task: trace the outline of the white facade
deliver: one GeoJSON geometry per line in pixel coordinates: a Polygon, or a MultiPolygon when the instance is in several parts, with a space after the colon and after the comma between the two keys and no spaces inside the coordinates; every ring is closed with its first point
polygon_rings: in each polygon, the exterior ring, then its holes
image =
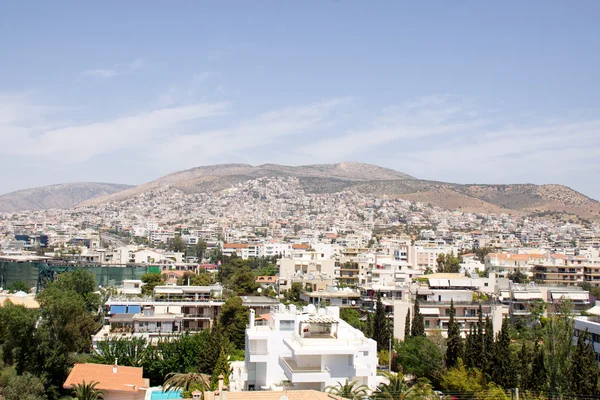
{"type": "Polygon", "coordinates": [[[377,346],[374,340],[366,338],[364,334],[340,319],[338,307],[329,307],[318,309],[310,305],[302,309],[291,306],[280,305],[272,307],[269,319],[265,325],[257,325],[252,310],[250,317],[250,324],[246,332],[246,343],[245,372],[235,375],[246,381],[232,383],[232,387],[243,389],[267,390],[279,388],[284,381],[288,381],[288,389],[312,389],[322,391],[328,386],[335,385],[338,381],[353,380],[374,389],[379,381],[376,375],[377,361],[377,346]]]}

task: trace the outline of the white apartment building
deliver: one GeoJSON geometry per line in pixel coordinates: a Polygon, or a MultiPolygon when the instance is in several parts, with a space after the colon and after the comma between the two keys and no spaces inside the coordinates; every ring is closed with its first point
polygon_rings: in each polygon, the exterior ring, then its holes
{"type": "Polygon", "coordinates": [[[576,317],[574,320],[574,334],[573,343],[576,344],[578,336],[585,334],[587,329],[588,339],[592,341],[594,351],[596,354],[597,361],[600,362],[600,301],[596,301],[596,305],[587,311],[589,316],[576,317]]]}
{"type": "Polygon", "coordinates": [[[292,279],[296,277],[308,277],[310,280],[319,278],[322,279],[334,279],[339,276],[339,269],[336,269],[334,260],[325,258],[321,253],[313,251],[298,250],[293,252],[291,257],[278,260],[280,283],[281,290],[288,289],[291,285],[292,279]]]}
{"type": "Polygon", "coordinates": [[[484,259],[486,268],[491,272],[496,273],[499,278],[507,278],[509,274],[519,271],[526,274],[531,278],[533,275],[533,267],[536,262],[540,262],[546,257],[541,254],[524,254],[502,253],[488,253],[484,259]]]}
{"type": "Polygon", "coordinates": [[[257,324],[253,310],[250,315],[250,324],[246,332],[246,343],[245,370],[241,375],[242,382],[231,382],[231,387],[240,390],[270,390],[279,388],[286,380],[288,389],[304,390],[309,389],[323,391],[327,386],[336,385],[338,381],[357,381],[359,385],[366,385],[373,390],[379,381],[376,374],[377,366],[377,346],[375,341],[365,337],[363,333],[348,324],[339,318],[339,307],[316,308],[313,304],[302,308],[280,305],[272,307],[266,324],[257,324]]]}
{"type": "Polygon", "coordinates": [[[236,243],[227,243],[223,245],[222,252],[223,256],[227,256],[231,257],[234,253],[238,257],[239,257],[245,260],[252,257],[258,257],[260,250],[259,251],[260,245],[256,244],[236,243]]]}

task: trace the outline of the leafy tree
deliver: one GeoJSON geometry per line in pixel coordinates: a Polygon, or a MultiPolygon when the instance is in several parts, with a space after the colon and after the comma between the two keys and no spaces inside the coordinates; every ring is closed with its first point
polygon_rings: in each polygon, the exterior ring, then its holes
{"type": "Polygon", "coordinates": [[[375,314],[373,320],[373,338],[377,343],[378,351],[383,350],[388,348],[389,340],[390,338],[388,324],[384,306],[382,300],[381,294],[378,292],[377,297],[375,314]]]}
{"type": "Polygon", "coordinates": [[[418,295],[414,302],[414,315],[411,328],[411,336],[415,337],[418,336],[425,336],[425,331],[424,320],[423,316],[420,311],[418,295]]]}
{"type": "Polygon", "coordinates": [[[367,312],[365,327],[364,331],[364,335],[369,338],[373,338],[373,315],[371,312],[367,312]]]}
{"type": "Polygon", "coordinates": [[[182,237],[178,235],[168,242],[168,250],[171,251],[176,252],[180,252],[182,253],[186,251],[187,247],[186,242],[181,238],[182,237]]]}
{"type": "Polygon", "coordinates": [[[517,386],[518,380],[518,372],[515,358],[510,348],[509,321],[507,317],[503,321],[501,330],[496,339],[494,346],[494,365],[492,371],[492,377],[494,382],[505,388],[513,388],[517,386]]]}
{"type": "Polygon", "coordinates": [[[30,288],[22,281],[15,281],[7,287],[8,292],[11,293],[15,293],[21,291],[27,293],[29,292],[30,288]]]}
{"type": "Polygon", "coordinates": [[[74,385],[73,390],[73,394],[77,400],[99,400],[104,399],[104,393],[100,390],[95,387],[99,384],[96,382],[92,382],[86,383],[84,379],[84,382],[74,385]]]}
{"type": "Polygon", "coordinates": [[[203,272],[199,274],[196,274],[192,272],[185,272],[182,277],[177,279],[177,285],[187,285],[189,281],[189,286],[204,286],[213,285],[214,281],[212,274],[207,272],[203,272]]]}
{"type": "Polygon", "coordinates": [[[405,320],[404,337],[405,339],[409,337],[410,337],[410,330],[411,326],[410,319],[410,309],[408,309],[406,315],[405,320]]]}
{"type": "Polygon", "coordinates": [[[354,400],[355,399],[361,399],[367,395],[368,391],[368,387],[365,385],[360,385],[355,381],[350,381],[346,379],[345,383],[337,382],[337,385],[333,386],[329,386],[325,388],[325,391],[331,394],[342,397],[342,398],[354,400]]]}
{"type": "Polygon", "coordinates": [[[478,316],[478,320],[476,329],[475,336],[472,343],[472,353],[477,355],[474,359],[473,366],[483,371],[485,370],[486,361],[485,358],[486,356],[484,331],[485,327],[483,319],[483,313],[481,304],[480,303],[477,312],[478,316]]]}
{"type": "Polygon", "coordinates": [[[473,368],[476,366],[477,360],[480,356],[480,354],[476,352],[476,347],[475,343],[477,339],[476,336],[476,331],[474,332],[472,326],[466,339],[464,349],[464,363],[467,368],[473,368]]]}
{"type": "Polygon", "coordinates": [[[359,311],[353,308],[340,308],[340,318],[342,319],[353,327],[363,332],[365,323],[360,320],[360,315],[359,311]]]}
{"type": "Polygon", "coordinates": [[[231,289],[235,292],[239,294],[253,294],[257,290],[259,286],[256,282],[256,276],[249,270],[243,270],[235,273],[232,277],[229,285],[231,289]]]}
{"type": "Polygon", "coordinates": [[[91,361],[95,363],[104,364],[109,364],[113,363],[115,359],[119,359],[119,364],[124,366],[139,367],[143,367],[145,361],[148,356],[149,352],[153,351],[153,348],[148,346],[146,339],[133,337],[131,338],[119,338],[112,340],[98,342],[97,349],[92,355],[91,361]]]}
{"type": "Polygon", "coordinates": [[[449,320],[448,329],[447,351],[446,352],[445,363],[447,368],[452,368],[458,365],[458,359],[462,357],[463,349],[462,339],[460,335],[460,328],[458,324],[455,319],[455,310],[453,300],[451,300],[449,320]]]}
{"type": "Polygon", "coordinates": [[[289,290],[287,290],[284,294],[285,301],[289,303],[298,303],[302,302],[300,296],[303,290],[302,285],[300,282],[293,282],[289,290]]]}
{"type": "Polygon", "coordinates": [[[231,367],[228,360],[228,356],[224,349],[221,349],[220,354],[215,366],[211,378],[210,387],[213,391],[218,388],[219,378],[220,375],[223,375],[224,379],[224,384],[229,386],[229,377],[232,371],[231,367]]]}
{"type": "Polygon", "coordinates": [[[450,253],[448,254],[439,254],[436,261],[437,265],[437,273],[456,273],[460,272],[460,258],[454,255],[454,253],[450,253]]]}
{"type": "Polygon", "coordinates": [[[2,393],[5,400],[47,400],[46,392],[43,381],[39,378],[28,372],[26,372],[21,375],[14,375],[9,378],[7,384],[2,393]]]}
{"type": "Polygon", "coordinates": [[[199,239],[198,242],[195,247],[196,256],[200,262],[204,259],[204,256],[207,248],[207,244],[203,239],[199,239]]]}
{"type": "Polygon", "coordinates": [[[242,299],[238,296],[231,297],[223,304],[219,318],[220,324],[224,334],[235,347],[242,350],[245,346],[245,331],[249,318],[249,308],[242,305],[242,299]]]}
{"type": "Polygon", "coordinates": [[[519,383],[518,387],[524,390],[529,389],[531,380],[531,375],[532,353],[528,349],[524,340],[519,355],[519,383]]]}
{"type": "Polygon", "coordinates": [[[35,362],[36,344],[34,340],[35,331],[35,327],[39,314],[39,310],[30,310],[21,305],[15,305],[8,301],[0,309],[0,348],[2,351],[2,361],[10,366],[14,363],[17,373],[21,374],[25,371],[31,369],[31,364],[35,362]]]}
{"type": "Polygon", "coordinates": [[[596,360],[595,353],[593,347],[593,343],[587,331],[579,334],[576,348],[571,361],[570,374],[570,393],[585,396],[594,396],[598,394],[598,387],[599,369],[596,360]]]}
{"type": "Polygon", "coordinates": [[[529,277],[519,269],[518,268],[515,272],[511,273],[508,274],[508,279],[518,284],[524,284],[528,282],[529,282],[529,277]]]}
{"type": "Polygon", "coordinates": [[[460,398],[483,400],[493,399],[498,400],[506,400],[508,399],[503,390],[494,383],[487,383],[485,378],[482,372],[476,369],[467,370],[460,359],[457,366],[448,370],[441,378],[440,386],[444,391],[454,393],[460,393],[460,398]]]}
{"type": "Polygon", "coordinates": [[[147,295],[152,295],[155,287],[161,285],[165,284],[165,276],[160,273],[147,273],[142,275],[141,279],[144,284],[142,287],[142,294],[147,295]]]}
{"type": "Polygon", "coordinates": [[[548,378],[549,391],[553,393],[564,393],[568,391],[569,367],[569,362],[572,350],[572,341],[574,330],[573,321],[571,318],[572,304],[568,301],[564,301],[557,305],[557,313],[548,319],[544,328],[543,337],[543,342],[545,354],[544,360],[548,378]]]}
{"type": "Polygon", "coordinates": [[[438,381],[443,367],[442,354],[437,346],[429,338],[422,336],[408,337],[404,341],[396,343],[395,348],[396,357],[394,359],[393,368],[404,373],[426,378],[434,382],[438,381]]]}
{"type": "Polygon", "coordinates": [[[96,283],[95,275],[91,272],[81,268],[60,274],[54,284],[60,291],[73,291],[79,295],[85,302],[87,311],[96,312],[100,305],[100,297],[96,292],[98,287],[96,283]]]}

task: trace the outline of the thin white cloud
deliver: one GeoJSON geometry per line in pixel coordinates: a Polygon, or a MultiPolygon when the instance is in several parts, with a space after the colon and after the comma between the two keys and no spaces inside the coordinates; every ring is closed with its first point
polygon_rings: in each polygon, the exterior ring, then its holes
{"type": "Polygon", "coordinates": [[[90,69],[82,72],[81,75],[83,76],[87,76],[97,78],[108,78],[116,76],[120,74],[117,67],[116,66],[112,68],[96,69],[90,69]]]}
{"type": "Polygon", "coordinates": [[[137,70],[145,66],[146,62],[143,58],[138,58],[126,64],[116,64],[112,67],[108,68],[97,68],[89,69],[84,71],[79,75],[83,76],[95,78],[111,78],[116,76],[121,75],[129,71],[137,70]]]}

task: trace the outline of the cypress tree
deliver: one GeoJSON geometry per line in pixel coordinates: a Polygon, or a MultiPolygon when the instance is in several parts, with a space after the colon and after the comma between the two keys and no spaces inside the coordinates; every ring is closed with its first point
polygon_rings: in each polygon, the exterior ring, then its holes
{"type": "Polygon", "coordinates": [[[366,337],[371,338],[373,338],[373,316],[371,312],[367,312],[367,316],[366,320],[364,333],[366,337]]]}
{"type": "Polygon", "coordinates": [[[587,329],[584,333],[580,333],[577,341],[577,345],[571,361],[570,376],[570,393],[585,396],[597,395],[598,371],[598,367],[596,362],[595,355],[591,342],[589,339],[587,329]]]}
{"type": "Polygon", "coordinates": [[[373,338],[377,343],[377,347],[378,351],[383,350],[388,348],[389,335],[389,331],[387,318],[385,312],[384,306],[381,299],[381,294],[378,292],[375,314],[373,321],[373,338]]]}
{"type": "Polygon", "coordinates": [[[473,348],[473,352],[475,355],[474,363],[474,367],[478,368],[479,370],[483,371],[485,366],[485,356],[484,329],[484,324],[483,317],[482,306],[483,305],[479,304],[478,313],[478,320],[476,328],[475,336],[472,344],[473,348]]]}
{"type": "Polygon", "coordinates": [[[458,365],[458,361],[462,356],[462,339],[460,335],[460,328],[458,324],[455,319],[455,309],[453,304],[453,300],[451,300],[450,311],[450,317],[448,327],[448,333],[446,354],[445,361],[447,369],[452,368],[458,365]]]}
{"type": "Polygon", "coordinates": [[[516,362],[515,358],[510,348],[509,323],[508,318],[504,318],[501,331],[498,335],[494,347],[494,362],[492,370],[492,377],[494,382],[505,388],[514,388],[517,384],[517,375],[518,377],[516,362]]]}
{"type": "Polygon", "coordinates": [[[492,374],[492,368],[494,360],[494,338],[493,325],[488,315],[486,317],[485,323],[484,344],[483,360],[482,361],[483,371],[486,375],[491,376],[492,374]]]}
{"type": "Polygon", "coordinates": [[[231,373],[231,367],[228,360],[228,355],[222,347],[220,353],[220,354],[215,365],[211,378],[210,386],[212,390],[218,389],[218,379],[219,375],[223,375],[224,379],[224,384],[229,386],[229,377],[231,373]]]}
{"type": "Polygon", "coordinates": [[[425,331],[423,315],[420,312],[419,302],[418,297],[418,293],[414,304],[414,314],[411,329],[411,336],[414,337],[421,336],[425,336],[425,331]]]}
{"type": "Polygon", "coordinates": [[[529,387],[534,393],[540,394],[545,392],[548,386],[548,377],[547,372],[545,366],[544,356],[544,352],[542,348],[540,348],[539,344],[536,340],[533,351],[533,358],[531,370],[531,375],[529,387]]]}
{"type": "Polygon", "coordinates": [[[519,356],[520,369],[519,372],[519,386],[522,390],[526,390],[530,388],[531,382],[531,361],[532,363],[531,355],[524,342],[523,342],[519,356]]]}
{"type": "Polygon", "coordinates": [[[408,309],[407,312],[405,320],[404,335],[404,340],[408,339],[410,336],[410,332],[411,328],[410,323],[411,319],[410,318],[410,309],[408,309]]]}
{"type": "Polygon", "coordinates": [[[477,359],[479,356],[476,352],[476,330],[475,333],[472,326],[468,335],[465,342],[464,361],[464,365],[468,368],[472,368],[476,367],[477,359]]]}

